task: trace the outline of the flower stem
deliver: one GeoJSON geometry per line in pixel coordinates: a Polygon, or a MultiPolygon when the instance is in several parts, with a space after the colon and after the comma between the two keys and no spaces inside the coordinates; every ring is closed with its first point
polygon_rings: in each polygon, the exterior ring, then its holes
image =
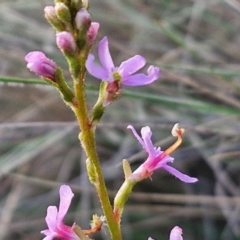
{"type": "MultiPolygon", "coordinates": [[[[84,75],[81,74],[78,79],[74,79],[74,86],[75,94],[78,105],[75,109],[74,113],[75,112],[81,131],[79,135],[79,139],[86,153],[88,158],[95,168],[96,178],[97,180],[95,184],[96,189],[101,203],[104,214],[106,218],[111,236],[113,240],[121,240],[122,238],[120,228],[114,217],[112,206],[111,206],[106,186],[104,180],[100,164],[96,150],[95,141],[95,135],[94,131],[91,127],[89,120],[86,102],[86,99],[84,87],[84,75]]],[[[81,71],[82,74],[85,71],[81,71]]]]}

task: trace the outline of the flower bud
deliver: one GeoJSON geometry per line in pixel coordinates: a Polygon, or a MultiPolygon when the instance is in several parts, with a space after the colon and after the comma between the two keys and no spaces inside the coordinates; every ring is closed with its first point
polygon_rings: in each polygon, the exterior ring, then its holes
{"type": "Polygon", "coordinates": [[[25,61],[29,64],[27,64],[27,68],[31,71],[38,75],[42,77],[51,79],[52,81],[56,82],[55,75],[56,72],[58,67],[57,66],[55,62],[54,62],[50,59],[46,57],[44,53],[37,51],[36,51],[28,53],[25,57],[25,61]]]}
{"type": "Polygon", "coordinates": [[[72,33],[65,31],[61,32],[56,34],[56,41],[57,45],[61,51],[68,53],[74,53],[76,49],[76,44],[75,39],[72,33]]]}
{"type": "Polygon", "coordinates": [[[83,8],[79,10],[76,15],[75,19],[75,23],[78,30],[81,30],[87,27],[87,29],[88,29],[91,23],[91,16],[86,9],[83,8]]]}
{"type": "Polygon", "coordinates": [[[71,22],[71,14],[69,8],[62,2],[57,2],[55,5],[55,9],[57,17],[58,17],[62,22],[67,23],[71,22]]]}
{"type": "Polygon", "coordinates": [[[88,6],[88,0],[71,0],[71,9],[73,9],[76,13],[79,9],[83,8],[86,8],[87,10],[88,6]]]}
{"type": "Polygon", "coordinates": [[[72,0],[54,0],[55,4],[59,2],[63,3],[67,5],[71,3],[69,2],[72,0]]]}
{"type": "Polygon", "coordinates": [[[62,21],[59,20],[56,14],[55,8],[52,6],[46,6],[44,9],[45,17],[50,24],[58,31],[62,31],[66,28],[65,27],[62,21]]]}
{"type": "Polygon", "coordinates": [[[97,36],[100,25],[98,22],[92,22],[88,30],[87,35],[87,42],[88,46],[92,46],[97,36]]]}

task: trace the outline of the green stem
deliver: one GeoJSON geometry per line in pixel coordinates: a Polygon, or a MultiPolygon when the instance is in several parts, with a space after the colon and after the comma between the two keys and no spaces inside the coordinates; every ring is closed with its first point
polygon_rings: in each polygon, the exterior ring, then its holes
{"type": "MultiPolygon", "coordinates": [[[[75,114],[76,114],[79,125],[81,129],[81,133],[79,136],[79,138],[87,155],[87,156],[95,168],[96,174],[96,178],[97,180],[95,185],[102,207],[104,214],[106,218],[111,236],[113,240],[121,240],[122,238],[120,228],[117,222],[114,217],[113,210],[109,198],[106,186],[104,180],[100,164],[96,150],[95,141],[95,135],[93,131],[89,122],[88,113],[86,103],[86,99],[84,87],[84,75],[80,75],[79,79],[75,79],[74,84],[75,93],[78,104],[78,106],[75,110],[75,114]]],[[[83,72],[85,71],[80,71],[83,72]]]]}

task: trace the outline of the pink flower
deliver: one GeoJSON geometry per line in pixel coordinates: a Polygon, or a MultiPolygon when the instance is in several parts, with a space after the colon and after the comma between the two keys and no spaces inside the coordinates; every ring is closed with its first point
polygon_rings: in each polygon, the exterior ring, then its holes
{"type": "Polygon", "coordinates": [[[131,129],[134,135],[142,146],[146,151],[148,153],[148,157],[146,161],[135,170],[130,177],[130,178],[135,180],[142,179],[149,177],[153,174],[153,172],[160,168],[164,169],[182,181],[188,183],[193,183],[199,180],[196,178],[190,177],[180,172],[176,169],[168,165],[168,163],[172,163],[174,159],[168,155],[171,153],[181,144],[182,140],[182,136],[184,129],[180,129],[176,123],[172,131],[173,135],[178,137],[178,140],[169,148],[165,151],[161,151],[160,147],[157,148],[153,146],[151,139],[152,133],[148,126],[142,128],[141,133],[142,137],[139,136],[133,126],[129,125],[128,128],[131,129]]]}
{"type": "Polygon", "coordinates": [[[182,229],[180,227],[176,226],[171,230],[169,240],[183,240],[182,233],[182,229]]]}
{"type": "Polygon", "coordinates": [[[99,66],[94,63],[94,59],[95,59],[94,55],[90,54],[89,55],[86,62],[86,67],[89,73],[95,77],[104,81],[111,83],[116,82],[120,85],[138,86],[150,84],[159,78],[159,71],[160,71],[158,67],[150,66],[147,71],[148,73],[147,75],[140,73],[134,74],[139,70],[145,66],[146,62],[145,58],[139,55],[135,55],[135,56],[121,63],[119,67],[115,67],[111,56],[109,50],[107,37],[105,37],[99,42],[98,49],[98,53],[100,62],[102,66],[99,66]]]}
{"type": "Polygon", "coordinates": [[[71,227],[68,226],[63,223],[63,220],[69,208],[72,199],[74,195],[70,187],[66,185],[62,185],[59,190],[60,200],[59,208],[58,210],[56,206],[49,206],[47,210],[47,215],[45,219],[46,222],[49,228],[40,232],[46,235],[46,237],[42,240],[51,240],[55,238],[57,238],[63,240],[79,240],[79,238],[76,234],[71,227]]]}
{"type": "Polygon", "coordinates": [[[47,58],[43,52],[38,51],[34,51],[29,53],[25,56],[25,61],[28,63],[27,66],[28,69],[38,75],[42,77],[48,78],[54,81],[55,81],[55,73],[57,69],[57,65],[51,59],[47,58]]]}

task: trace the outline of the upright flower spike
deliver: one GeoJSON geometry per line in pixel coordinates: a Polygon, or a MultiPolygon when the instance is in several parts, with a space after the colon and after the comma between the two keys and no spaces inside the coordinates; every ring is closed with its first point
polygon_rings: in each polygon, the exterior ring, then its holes
{"type": "Polygon", "coordinates": [[[140,73],[134,74],[139,70],[145,66],[146,62],[145,58],[139,55],[135,55],[135,56],[121,63],[119,67],[116,67],[113,62],[112,58],[109,51],[108,40],[106,36],[99,42],[98,49],[98,53],[100,62],[102,66],[99,66],[94,63],[94,59],[95,59],[94,55],[90,54],[89,55],[86,62],[86,67],[89,73],[95,77],[102,80],[112,84],[113,82],[117,83],[119,89],[123,85],[136,86],[140,86],[149,84],[153,82],[159,78],[159,71],[160,71],[158,67],[150,66],[147,71],[147,75],[140,73]]]}
{"type": "Polygon", "coordinates": [[[59,208],[58,210],[56,206],[49,206],[47,210],[47,215],[45,219],[48,226],[48,229],[47,229],[40,232],[46,235],[46,237],[42,240],[52,240],[56,238],[62,240],[79,240],[79,238],[73,230],[72,227],[66,226],[63,222],[63,220],[69,208],[72,199],[74,195],[70,187],[66,185],[62,185],[59,190],[60,200],[59,208]]]}
{"type": "Polygon", "coordinates": [[[185,129],[179,128],[179,124],[175,124],[171,133],[178,138],[176,142],[170,147],[167,150],[163,151],[159,148],[154,147],[151,140],[152,132],[148,126],[141,128],[141,138],[137,133],[133,126],[129,125],[128,128],[131,129],[134,135],[142,146],[146,151],[148,153],[148,157],[146,161],[135,170],[130,177],[130,179],[135,180],[140,180],[149,177],[158,169],[162,168],[182,181],[188,183],[193,183],[199,180],[196,178],[190,177],[180,172],[176,169],[168,165],[168,163],[172,163],[174,159],[168,154],[172,153],[182,142],[182,136],[185,129]]]}
{"type": "Polygon", "coordinates": [[[46,78],[48,78],[55,82],[56,81],[55,76],[56,71],[58,67],[57,67],[56,63],[51,60],[52,59],[47,58],[43,52],[35,51],[28,53],[25,57],[25,61],[28,63],[27,66],[28,69],[33,72],[39,76],[46,78]]]}

